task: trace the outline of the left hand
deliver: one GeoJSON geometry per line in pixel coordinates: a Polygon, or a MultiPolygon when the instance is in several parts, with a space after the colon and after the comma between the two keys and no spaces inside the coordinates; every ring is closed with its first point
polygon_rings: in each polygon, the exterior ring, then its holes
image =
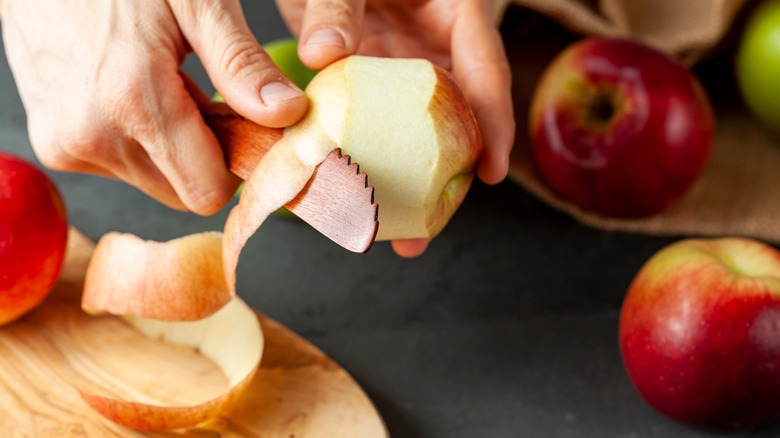
{"type": "MultiPolygon", "coordinates": [[[[503,180],[508,172],[509,155],[514,142],[515,124],[511,94],[511,72],[501,37],[493,21],[493,0],[277,0],[277,6],[292,32],[300,37],[299,55],[304,64],[314,69],[320,69],[344,57],[354,54],[374,56],[424,58],[452,72],[474,112],[486,147],[476,169],[479,177],[486,184],[495,184],[503,180]]],[[[393,248],[401,256],[414,257],[424,253],[430,238],[393,241],[393,248]]]]}

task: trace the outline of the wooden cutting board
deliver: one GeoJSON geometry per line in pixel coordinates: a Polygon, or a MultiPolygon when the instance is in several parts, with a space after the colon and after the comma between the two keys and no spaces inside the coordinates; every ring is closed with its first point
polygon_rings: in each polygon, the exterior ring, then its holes
{"type": "Polygon", "coordinates": [[[60,280],[51,295],[35,310],[23,318],[0,329],[0,437],[97,437],[186,436],[283,438],[330,437],[383,438],[388,436],[384,423],[368,397],[346,371],[311,344],[269,318],[258,314],[265,338],[265,347],[261,366],[250,387],[235,406],[212,423],[194,430],[162,433],[142,433],[126,429],[99,416],[83,402],[75,388],[106,387],[116,394],[141,395],[148,401],[170,404],[189,404],[209,398],[226,389],[226,379],[215,365],[194,350],[146,338],[121,319],[113,316],[92,317],[81,311],[79,304],[85,270],[95,244],[74,229],[69,236],[68,253],[60,280]]]}

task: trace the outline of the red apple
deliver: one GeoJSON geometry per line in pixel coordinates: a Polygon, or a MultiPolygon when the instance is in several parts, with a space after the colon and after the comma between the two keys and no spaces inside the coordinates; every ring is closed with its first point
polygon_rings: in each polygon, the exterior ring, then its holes
{"type": "Polygon", "coordinates": [[[664,248],[648,260],[631,284],[620,314],[619,341],[624,364],[635,387],[648,403],[663,414],[689,425],[711,429],[736,429],[757,425],[780,413],[780,252],[760,242],[741,238],[691,239],[681,241],[664,248]]]}
{"type": "Polygon", "coordinates": [[[710,154],[713,140],[714,120],[710,103],[701,85],[686,67],[675,60],[642,44],[626,40],[591,38],[575,43],[558,55],[546,69],[532,99],[529,126],[535,164],[542,180],[559,195],[584,209],[608,216],[625,217],[642,217],[661,212],[683,197],[703,170],[710,154]]]}
{"type": "Polygon", "coordinates": [[[8,153],[0,152],[0,324],[9,323],[32,309],[48,295],[58,276],[63,262],[66,246],[68,225],[63,201],[56,187],[46,174],[30,163],[8,153]]]}

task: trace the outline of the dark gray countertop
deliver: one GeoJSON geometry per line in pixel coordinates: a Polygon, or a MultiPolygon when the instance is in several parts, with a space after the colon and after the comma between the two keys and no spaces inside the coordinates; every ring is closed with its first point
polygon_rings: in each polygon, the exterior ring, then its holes
{"type": "MultiPolygon", "coordinates": [[[[653,412],[633,389],[622,367],[617,342],[617,318],[623,295],[634,273],[652,253],[676,239],[606,232],[589,228],[547,207],[508,181],[493,188],[477,183],[453,221],[422,258],[407,261],[394,255],[387,243],[379,243],[366,255],[349,254],[301,222],[273,216],[259,231],[242,254],[238,275],[238,291],[250,304],[307,338],[346,368],[367,391],[384,417],[393,437],[411,438],[508,437],[696,437],[719,436],[683,427],[653,412]]],[[[90,176],[52,173],[66,198],[71,223],[95,239],[110,230],[129,231],[145,238],[164,240],[199,231],[222,229],[228,209],[210,218],[170,211],[126,185],[90,176]]],[[[26,132],[24,112],[4,56],[0,68],[0,146],[34,160],[26,132]]],[[[270,1],[246,2],[247,15],[258,40],[267,41],[288,35],[270,1]]],[[[724,435],[731,437],[780,437],[779,421],[755,431],[724,435]]],[[[187,60],[186,68],[203,84],[208,84],[196,60],[187,60]]]]}

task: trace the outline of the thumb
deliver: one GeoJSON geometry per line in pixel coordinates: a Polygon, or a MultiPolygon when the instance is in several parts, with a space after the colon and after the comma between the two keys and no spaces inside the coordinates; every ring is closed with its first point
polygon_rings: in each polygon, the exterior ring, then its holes
{"type": "Polygon", "coordinates": [[[184,0],[168,0],[172,11],[184,36],[200,59],[213,84],[229,106],[243,116],[261,125],[272,127],[290,126],[304,116],[309,102],[302,91],[281,73],[270,57],[261,47],[247,25],[239,0],[198,1],[184,0]]]}

